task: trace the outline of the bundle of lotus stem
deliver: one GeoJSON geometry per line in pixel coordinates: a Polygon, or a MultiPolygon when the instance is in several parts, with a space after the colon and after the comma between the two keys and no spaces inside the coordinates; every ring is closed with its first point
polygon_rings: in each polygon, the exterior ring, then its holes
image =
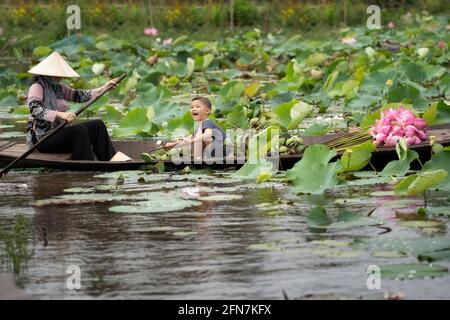
{"type": "Polygon", "coordinates": [[[373,139],[368,130],[368,128],[361,128],[353,132],[349,132],[344,134],[339,137],[332,140],[326,143],[327,147],[331,149],[333,148],[337,151],[342,151],[373,140],[373,139]]]}

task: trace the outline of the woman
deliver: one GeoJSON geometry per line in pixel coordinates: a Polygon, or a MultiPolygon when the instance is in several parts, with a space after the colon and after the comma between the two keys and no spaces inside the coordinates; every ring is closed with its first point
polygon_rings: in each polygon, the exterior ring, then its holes
{"type": "MultiPolygon", "coordinates": [[[[52,129],[66,119],[70,124],[77,116],[71,112],[67,112],[68,106],[67,101],[82,103],[88,101],[109,84],[116,84],[114,79],[109,81],[105,86],[91,90],[76,90],[59,83],[65,77],[80,77],[56,51],[27,72],[34,75],[31,85],[28,92],[27,101],[30,113],[27,129],[26,141],[29,149],[52,129]]],[[[72,160],[94,160],[94,153],[98,160],[107,161],[114,157],[115,151],[107,132],[105,124],[100,120],[94,120],[71,126],[67,125],[37,148],[39,152],[48,153],[73,153],[72,160]]]]}

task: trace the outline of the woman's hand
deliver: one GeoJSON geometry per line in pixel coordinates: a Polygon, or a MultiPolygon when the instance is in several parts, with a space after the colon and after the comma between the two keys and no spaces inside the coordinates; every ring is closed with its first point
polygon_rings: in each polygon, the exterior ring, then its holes
{"type": "Polygon", "coordinates": [[[57,114],[57,118],[58,117],[64,120],[65,120],[69,123],[73,122],[74,121],[76,117],[75,113],[71,112],[59,112],[58,110],[57,114]]]}
{"type": "Polygon", "coordinates": [[[115,78],[110,80],[106,83],[105,87],[106,86],[112,86],[112,88],[116,88],[118,84],[118,78],[115,78]]]}

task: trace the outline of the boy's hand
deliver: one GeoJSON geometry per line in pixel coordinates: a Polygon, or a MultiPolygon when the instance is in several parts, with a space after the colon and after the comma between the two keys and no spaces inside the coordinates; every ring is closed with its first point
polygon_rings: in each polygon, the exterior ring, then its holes
{"type": "Polygon", "coordinates": [[[178,141],[169,142],[164,145],[164,149],[170,149],[174,147],[180,143],[182,141],[180,140],[176,140],[178,141]]]}
{"type": "Polygon", "coordinates": [[[181,141],[185,144],[191,144],[192,142],[192,138],[188,137],[186,138],[185,138],[181,141]]]}

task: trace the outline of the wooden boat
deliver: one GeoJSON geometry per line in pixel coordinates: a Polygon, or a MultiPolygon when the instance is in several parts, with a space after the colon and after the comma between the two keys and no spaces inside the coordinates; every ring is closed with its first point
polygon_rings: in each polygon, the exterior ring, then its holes
{"type": "MultiPolygon", "coordinates": [[[[146,152],[157,146],[155,140],[140,141],[120,140],[115,140],[113,143],[116,149],[131,157],[135,161],[117,162],[93,161],[87,161],[71,160],[71,154],[53,154],[34,152],[30,156],[18,164],[17,168],[30,168],[43,167],[57,169],[79,171],[107,171],[130,170],[137,170],[146,165],[156,164],[158,162],[150,163],[144,162],[141,158],[141,153],[146,152]]],[[[26,143],[14,141],[0,141],[0,166],[5,166],[26,151],[26,143]]],[[[245,159],[223,159],[222,163],[216,163],[212,164],[204,162],[195,164],[175,164],[170,161],[165,161],[165,166],[169,168],[183,168],[187,165],[195,167],[201,167],[208,166],[214,169],[234,168],[238,168],[244,164],[245,159]]],[[[394,147],[380,147],[373,153],[371,164],[377,168],[383,168],[389,161],[397,159],[396,151],[394,147]]],[[[446,146],[450,145],[450,124],[429,127],[428,132],[428,136],[436,136],[436,142],[446,146]]],[[[431,155],[431,148],[429,141],[409,147],[419,153],[420,159],[422,163],[428,160],[431,155]]],[[[285,170],[291,168],[295,163],[301,159],[301,154],[283,155],[279,157],[279,161],[280,169],[285,170]]],[[[325,143],[339,137],[339,133],[316,137],[303,137],[306,146],[318,143],[325,143]]]]}

